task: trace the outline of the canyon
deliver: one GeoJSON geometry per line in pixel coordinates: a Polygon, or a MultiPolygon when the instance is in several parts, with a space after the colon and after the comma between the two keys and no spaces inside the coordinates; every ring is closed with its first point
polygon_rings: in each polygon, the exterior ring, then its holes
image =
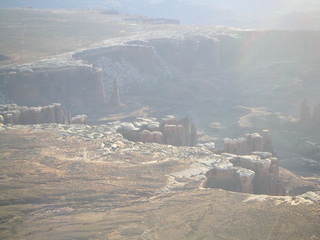
{"type": "Polygon", "coordinates": [[[191,115],[202,114],[201,119],[206,118],[204,111],[210,107],[214,110],[231,109],[236,103],[229,101],[230,97],[240,105],[248,105],[253,104],[268,107],[276,111],[282,111],[289,108],[293,112],[303,98],[309,93],[310,101],[320,101],[316,92],[317,82],[309,79],[315,79],[319,74],[316,70],[320,58],[312,49],[312,42],[318,42],[320,35],[306,33],[303,39],[293,32],[256,32],[252,31],[212,30],[200,30],[196,32],[192,30],[165,31],[148,35],[107,41],[102,46],[39,62],[19,66],[1,67],[1,98],[3,102],[12,102],[22,105],[47,105],[53,102],[61,103],[76,113],[104,114],[107,110],[106,105],[111,96],[113,81],[117,79],[122,100],[129,104],[133,102],[158,107],[159,111],[164,109],[170,102],[174,103],[170,110],[174,111],[179,108],[191,115]],[[297,90],[292,92],[293,96],[287,96],[284,90],[290,86],[297,90]],[[261,44],[263,48],[274,50],[266,52],[260,52],[256,50],[261,44]],[[311,63],[307,73],[303,68],[303,64],[311,63]],[[272,87],[277,80],[278,91],[273,91],[272,87]],[[290,107],[283,102],[290,98],[290,107]],[[289,79],[298,77],[296,81],[288,83],[289,79]],[[308,39],[309,45],[304,45],[304,38],[308,39]],[[296,39],[295,44],[291,43],[290,38],[296,39]],[[289,77],[287,72],[295,67],[289,77]],[[72,88],[76,83],[79,88],[72,88]],[[282,50],[285,45],[287,50],[282,50]],[[21,94],[24,90],[27,94],[21,94]],[[267,100],[271,97],[272,101],[267,100]]]}
{"type": "MultiPolygon", "coordinates": [[[[50,48],[31,61],[16,58],[16,53],[5,52],[0,46],[1,54],[8,56],[0,66],[0,226],[1,239],[199,239],[260,239],[262,235],[268,239],[320,239],[319,225],[320,181],[319,175],[320,155],[318,124],[319,120],[320,54],[315,49],[320,39],[319,32],[262,31],[221,27],[179,25],[171,22],[133,21],[122,15],[111,16],[94,10],[86,13],[105,27],[119,29],[109,36],[92,36],[91,43],[53,55],[50,48]]],[[[20,10],[16,13],[25,13],[42,18],[44,13],[54,19],[81,18],[83,12],[74,11],[20,10]]],[[[83,40],[81,34],[75,41],[68,35],[63,37],[66,47],[70,42],[83,40]]],[[[24,47],[33,57],[38,56],[29,45],[24,47]]],[[[55,41],[45,35],[48,45],[55,41]]]]}

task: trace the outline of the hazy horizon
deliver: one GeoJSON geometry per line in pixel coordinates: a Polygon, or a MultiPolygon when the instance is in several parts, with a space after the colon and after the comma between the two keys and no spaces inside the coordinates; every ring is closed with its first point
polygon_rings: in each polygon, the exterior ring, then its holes
{"type": "Polygon", "coordinates": [[[109,9],[116,10],[123,14],[129,14],[140,15],[157,18],[171,18],[179,20],[184,24],[221,25],[230,27],[255,28],[293,30],[320,30],[320,2],[313,0],[293,0],[295,1],[283,0],[279,1],[245,0],[240,2],[235,0],[225,1],[218,0],[218,1],[203,0],[199,1],[191,0],[139,0],[137,1],[129,0],[67,0],[69,1],[56,0],[48,2],[37,0],[5,0],[0,3],[0,8],[22,7],[45,8],[64,8],[87,9],[109,9]]]}

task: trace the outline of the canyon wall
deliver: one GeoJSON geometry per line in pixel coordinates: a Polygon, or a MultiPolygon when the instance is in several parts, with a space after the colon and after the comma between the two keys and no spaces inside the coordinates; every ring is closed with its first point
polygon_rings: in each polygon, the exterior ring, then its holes
{"type": "Polygon", "coordinates": [[[0,105],[0,117],[3,121],[4,124],[35,124],[50,123],[54,123],[67,124],[71,122],[71,114],[60,104],[56,103],[47,106],[35,107],[17,106],[16,104],[0,105]]]}
{"type": "Polygon", "coordinates": [[[45,106],[57,102],[61,103],[70,111],[74,114],[85,113],[93,113],[99,111],[105,107],[105,102],[104,87],[101,78],[101,73],[96,69],[89,66],[76,66],[54,67],[49,67],[45,66],[40,68],[22,68],[6,69],[0,72],[0,82],[3,89],[2,94],[3,101],[10,103],[15,103],[24,106],[45,106]]]}
{"type": "Polygon", "coordinates": [[[287,32],[268,32],[203,29],[191,29],[182,33],[170,34],[162,33],[154,36],[129,38],[103,44],[95,48],[80,51],[72,54],[71,59],[72,65],[56,64],[60,66],[48,67],[45,63],[38,64],[37,68],[20,66],[10,67],[0,69],[0,101],[30,106],[50,104],[54,102],[59,102],[75,113],[103,113],[106,107],[105,103],[110,100],[114,81],[118,83],[121,100],[126,104],[132,104],[149,105],[161,110],[179,111],[193,116],[206,117],[213,114],[220,115],[230,113],[233,107],[240,104],[244,105],[265,106],[272,108],[288,110],[288,106],[283,104],[290,100],[291,107],[298,104],[302,95],[308,92],[311,98],[319,98],[316,90],[319,86],[317,79],[320,75],[317,67],[320,62],[320,55],[316,53],[312,47],[320,40],[319,34],[313,33],[298,34],[287,32]],[[289,87],[293,91],[286,91],[289,87]],[[80,61],[80,65],[74,64],[80,61]]]}
{"type": "MultiPolygon", "coordinates": [[[[126,41],[122,44],[96,48],[74,54],[73,58],[82,60],[99,68],[103,69],[105,86],[112,86],[112,82],[117,78],[123,99],[128,102],[135,100],[153,106],[162,108],[169,104],[171,109],[191,112],[194,116],[198,114],[206,114],[208,108],[218,109],[222,112],[240,104],[252,106],[265,106],[278,111],[293,111],[304,93],[308,92],[311,98],[320,100],[316,90],[320,86],[317,80],[320,76],[317,66],[320,62],[320,55],[314,52],[312,47],[320,38],[320,34],[306,33],[276,32],[236,31],[196,33],[197,31],[180,36],[172,36],[126,41]],[[289,87],[293,91],[286,91],[289,87]],[[291,104],[288,108],[288,99],[291,104]]],[[[110,87],[105,94],[110,94],[110,87]]]]}
{"type": "Polygon", "coordinates": [[[124,102],[138,102],[155,107],[159,109],[169,108],[183,112],[192,111],[197,108],[202,108],[204,98],[211,102],[213,107],[215,107],[215,99],[220,97],[225,100],[232,97],[238,98],[238,94],[235,88],[231,88],[228,86],[234,86],[234,80],[229,77],[225,77],[226,72],[230,74],[229,70],[235,66],[235,62],[239,53],[239,40],[230,34],[221,35],[214,34],[211,36],[191,34],[188,36],[154,38],[143,40],[133,40],[125,42],[121,45],[101,47],[80,52],[73,55],[75,59],[81,60],[98,68],[102,69],[104,85],[107,86],[105,94],[110,97],[111,93],[110,90],[114,80],[118,81],[121,97],[124,102]],[[227,88],[229,89],[222,94],[222,90],[227,88]],[[209,96],[214,96],[212,101],[209,96]]]}

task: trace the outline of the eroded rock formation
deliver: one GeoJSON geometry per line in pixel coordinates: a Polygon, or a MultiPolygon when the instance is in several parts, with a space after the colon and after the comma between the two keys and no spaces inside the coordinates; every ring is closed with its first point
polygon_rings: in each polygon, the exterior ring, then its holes
{"type": "Polygon", "coordinates": [[[257,133],[250,134],[246,134],[245,137],[238,138],[236,139],[232,139],[228,138],[224,139],[224,152],[229,153],[242,155],[247,154],[249,154],[253,152],[273,152],[271,133],[267,130],[263,130],[261,134],[257,133]]]}
{"type": "Polygon", "coordinates": [[[0,69],[0,83],[1,87],[0,92],[5,93],[5,99],[4,103],[11,102],[19,105],[30,106],[45,106],[55,102],[59,102],[77,114],[86,113],[93,113],[101,111],[106,103],[102,74],[100,70],[87,65],[63,63],[63,66],[51,62],[45,63],[41,62],[28,66],[19,66],[11,68],[0,69]]]}
{"type": "Polygon", "coordinates": [[[88,120],[88,116],[86,115],[77,115],[71,118],[71,123],[74,124],[87,124],[88,120]]]}
{"type": "Polygon", "coordinates": [[[230,160],[226,162],[214,164],[214,167],[206,174],[207,180],[205,186],[213,188],[221,188],[227,190],[241,192],[260,194],[277,195],[284,195],[285,191],[279,179],[279,162],[277,158],[272,157],[272,155],[267,153],[254,153],[256,154],[243,156],[237,155],[223,154],[230,160]]]}
{"type": "Polygon", "coordinates": [[[53,123],[62,123],[60,124],[70,123],[70,114],[60,103],[55,103],[47,106],[37,107],[31,107],[19,106],[15,104],[0,105],[0,115],[3,120],[4,124],[30,124],[53,123]]]}
{"type": "Polygon", "coordinates": [[[255,172],[251,171],[252,170],[236,167],[235,167],[230,163],[223,163],[217,165],[211,170],[206,174],[207,180],[205,184],[206,187],[215,188],[219,188],[231,191],[240,192],[253,193],[253,179],[255,175],[255,172]]]}
{"type": "Polygon", "coordinates": [[[197,143],[197,131],[195,126],[190,119],[186,118],[179,120],[173,116],[168,116],[168,117],[158,120],[154,118],[146,119],[148,118],[139,118],[135,121],[131,123],[124,123],[119,127],[118,132],[122,134],[126,139],[133,141],[138,141],[148,143],[155,143],[172,145],[177,146],[195,146],[197,143]]]}

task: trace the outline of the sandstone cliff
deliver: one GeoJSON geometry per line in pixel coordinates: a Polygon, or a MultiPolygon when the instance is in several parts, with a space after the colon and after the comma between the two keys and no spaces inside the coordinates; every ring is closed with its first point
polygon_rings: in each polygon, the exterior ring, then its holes
{"type": "Polygon", "coordinates": [[[96,69],[90,66],[82,65],[66,64],[62,66],[50,63],[35,63],[34,65],[26,66],[19,66],[12,68],[5,68],[0,71],[0,83],[2,87],[1,91],[4,96],[6,102],[14,103],[25,106],[45,106],[57,102],[61,103],[69,109],[75,114],[84,113],[93,113],[105,108],[105,102],[104,87],[101,78],[101,73],[96,69]]]}
{"type": "Polygon", "coordinates": [[[291,108],[299,102],[302,94],[308,92],[311,98],[320,100],[316,91],[319,86],[316,80],[319,75],[315,66],[310,64],[310,71],[305,71],[305,64],[319,62],[320,57],[309,47],[305,47],[304,42],[305,38],[315,43],[320,36],[306,33],[302,39],[294,33],[276,32],[263,33],[252,31],[241,31],[229,29],[211,29],[202,28],[195,31],[191,28],[165,32],[161,31],[152,34],[148,33],[125,38],[111,39],[94,47],[54,58],[49,61],[38,62],[31,65],[10,66],[0,69],[0,101],[25,105],[47,105],[53,102],[60,102],[72,109],[77,113],[102,113],[105,109],[102,105],[111,98],[113,81],[117,80],[123,103],[136,102],[149,105],[159,109],[170,108],[174,111],[189,112],[194,116],[199,115],[204,118],[213,114],[218,115],[224,114],[239,104],[248,105],[260,105],[282,110],[289,107],[283,104],[290,99],[291,108]],[[298,81],[288,81],[293,78],[288,75],[288,70],[296,77],[298,81]],[[295,89],[289,97],[286,92],[288,88],[295,89]],[[279,91],[274,91],[274,86],[277,82],[279,91]],[[273,49],[273,51],[259,51],[263,49],[273,49]],[[296,45],[292,43],[291,39],[296,39],[296,45]],[[297,49],[305,49],[301,52],[297,53],[297,49]]]}
{"type": "Polygon", "coordinates": [[[197,132],[196,128],[194,124],[190,119],[186,118],[182,119],[178,119],[173,116],[168,116],[161,119],[149,118],[138,118],[133,123],[125,122],[120,125],[117,131],[123,135],[126,139],[137,142],[151,143],[155,143],[171,145],[176,146],[195,146],[197,143],[197,132]]]}

